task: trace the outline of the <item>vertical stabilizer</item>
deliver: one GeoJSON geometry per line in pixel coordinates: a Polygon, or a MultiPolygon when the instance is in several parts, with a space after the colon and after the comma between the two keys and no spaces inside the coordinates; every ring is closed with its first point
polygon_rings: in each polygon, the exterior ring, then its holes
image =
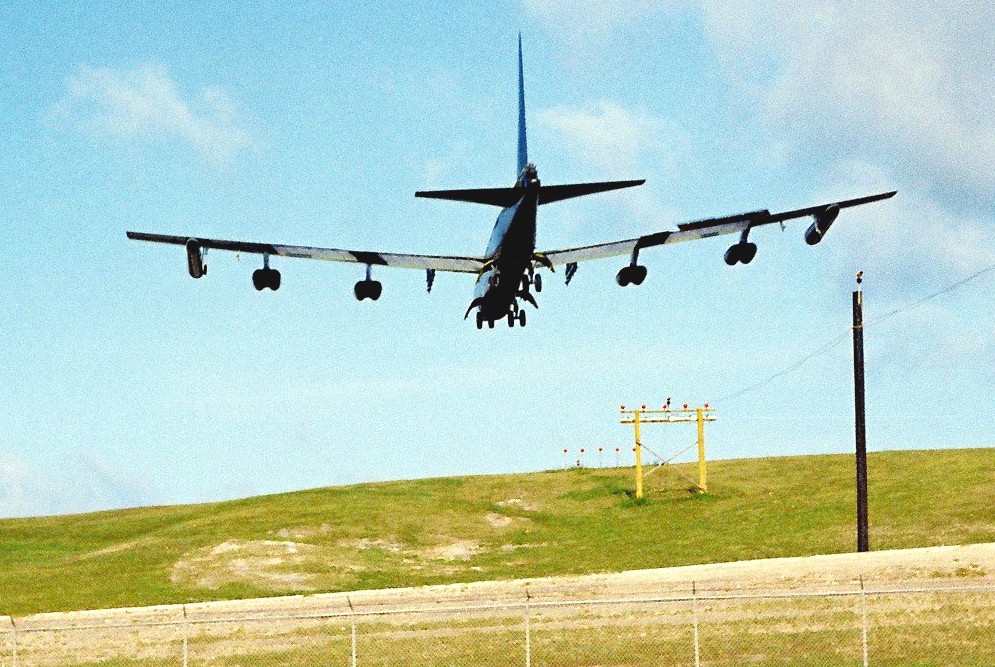
{"type": "Polygon", "coordinates": [[[516,179],[520,174],[528,162],[526,131],[525,108],[524,82],[522,48],[522,39],[520,32],[518,47],[519,81],[519,111],[518,134],[518,157],[516,179]]]}

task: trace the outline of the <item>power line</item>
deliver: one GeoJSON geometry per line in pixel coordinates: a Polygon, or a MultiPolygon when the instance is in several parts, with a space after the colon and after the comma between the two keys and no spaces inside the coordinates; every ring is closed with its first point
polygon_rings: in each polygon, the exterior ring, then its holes
{"type": "MultiPolygon", "coordinates": [[[[850,327],[846,331],[819,348],[779,371],[757,382],[737,391],[717,399],[716,403],[736,399],[763,387],[777,379],[793,372],[810,360],[826,353],[836,347],[850,336],[850,327]]],[[[950,292],[972,281],[985,274],[995,270],[995,264],[992,264],[962,279],[948,285],[910,304],[895,309],[863,325],[865,329],[869,326],[875,326],[895,316],[907,313],[937,297],[950,292]]]]}
{"type": "Polygon", "coordinates": [[[893,310],[865,324],[864,326],[875,325],[896,315],[908,312],[926,303],[934,298],[952,291],[961,286],[979,277],[984,274],[995,270],[995,263],[984,268],[965,278],[951,284],[937,291],[932,293],[913,303],[893,310]]]}

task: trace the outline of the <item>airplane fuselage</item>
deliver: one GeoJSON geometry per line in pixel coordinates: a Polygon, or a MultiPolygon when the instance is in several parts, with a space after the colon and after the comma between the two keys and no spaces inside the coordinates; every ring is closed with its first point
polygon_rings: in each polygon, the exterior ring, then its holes
{"type": "Polygon", "coordinates": [[[523,178],[523,196],[516,204],[501,211],[493,228],[485,254],[487,269],[479,276],[475,289],[475,301],[484,320],[497,320],[507,316],[509,312],[517,312],[518,299],[527,286],[523,286],[523,279],[531,274],[536,246],[536,220],[540,183],[536,176],[523,178]]]}

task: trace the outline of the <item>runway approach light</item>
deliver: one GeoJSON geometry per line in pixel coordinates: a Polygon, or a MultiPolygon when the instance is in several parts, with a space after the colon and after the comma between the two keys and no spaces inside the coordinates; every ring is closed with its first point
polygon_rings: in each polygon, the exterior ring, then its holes
{"type": "Polygon", "coordinates": [[[636,477],[636,498],[643,498],[643,486],[642,457],[641,424],[654,423],[696,422],[698,435],[698,483],[694,490],[698,493],[707,493],[705,454],[704,425],[705,421],[715,421],[714,409],[710,408],[708,402],[698,408],[690,408],[685,402],[682,410],[671,411],[666,406],[661,410],[647,410],[645,404],[638,410],[625,410],[623,405],[621,424],[633,424],[635,444],[632,449],[635,453],[636,477]]]}

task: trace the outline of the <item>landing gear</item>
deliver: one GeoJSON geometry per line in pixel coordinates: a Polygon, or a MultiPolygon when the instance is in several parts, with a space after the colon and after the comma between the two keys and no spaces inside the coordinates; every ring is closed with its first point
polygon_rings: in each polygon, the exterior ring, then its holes
{"type": "Polygon", "coordinates": [[[253,271],[252,278],[253,285],[258,292],[268,288],[274,291],[279,290],[281,283],[281,276],[280,272],[274,269],[264,268],[253,271]]]}
{"type": "Polygon", "coordinates": [[[478,330],[482,329],[484,320],[482,312],[478,310],[476,314],[476,325],[478,330]]]}
{"type": "Polygon", "coordinates": [[[514,302],[512,310],[511,309],[507,315],[508,327],[514,327],[517,321],[518,326],[523,327],[526,325],[527,319],[525,310],[518,307],[517,302],[514,302]]]}
{"type": "Polygon", "coordinates": [[[724,259],[727,265],[732,266],[737,263],[748,264],[753,260],[757,251],[757,245],[748,241],[748,237],[751,227],[746,227],[742,232],[738,243],[729,247],[724,255],[724,259]]]}
{"type": "Polygon", "coordinates": [[[749,264],[755,257],[757,250],[756,244],[749,242],[740,242],[729,247],[724,255],[724,259],[727,265],[732,266],[738,263],[749,264]]]}
{"type": "Polygon", "coordinates": [[[371,280],[367,279],[356,283],[354,289],[355,296],[358,301],[362,301],[368,298],[373,301],[378,300],[382,293],[382,284],[378,281],[371,280]]]}
{"type": "Polygon", "coordinates": [[[617,274],[616,281],[618,285],[624,287],[631,284],[638,286],[642,284],[647,275],[647,267],[640,265],[633,264],[622,268],[617,274]]]}
{"type": "Polygon", "coordinates": [[[362,301],[368,298],[373,301],[377,301],[380,297],[382,293],[382,284],[378,281],[372,280],[371,276],[372,266],[368,264],[366,267],[366,275],[365,280],[359,281],[355,284],[354,291],[355,296],[358,301],[362,301]]]}
{"type": "Polygon", "coordinates": [[[541,274],[534,273],[532,268],[530,267],[528,272],[522,279],[522,290],[526,292],[529,291],[530,287],[534,289],[538,293],[542,291],[542,281],[541,274]]]}

